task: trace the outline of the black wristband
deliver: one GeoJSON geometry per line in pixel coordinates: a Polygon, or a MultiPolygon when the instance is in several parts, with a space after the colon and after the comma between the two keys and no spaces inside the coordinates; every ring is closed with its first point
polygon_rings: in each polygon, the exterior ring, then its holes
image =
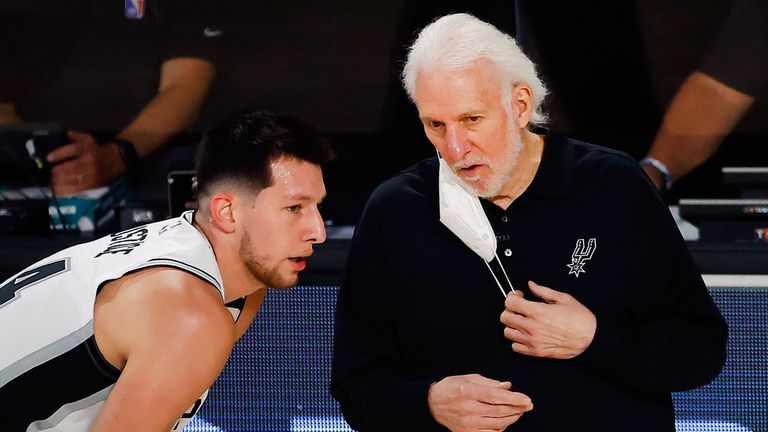
{"type": "Polygon", "coordinates": [[[126,173],[131,174],[135,173],[140,163],[140,159],[133,143],[128,140],[120,138],[115,138],[110,141],[117,145],[123,161],[126,167],[126,173]]]}

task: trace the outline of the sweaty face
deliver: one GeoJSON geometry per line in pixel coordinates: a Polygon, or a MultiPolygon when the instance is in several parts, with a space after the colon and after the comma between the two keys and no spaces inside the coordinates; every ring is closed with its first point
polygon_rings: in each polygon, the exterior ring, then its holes
{"type": "Polygon", "coordinates": [[[320,167],[311,163],[289,158],[281,158],[271,163],[273,178],[272,185],[262,190],[253,201],[252,207],[246,210],[243,223],[244,233],[241,240],[240,253],[251,275],[269,287],[278,288],[286,288],[296,284],[299,272],[306,267],[306,260],[312,253],[313,245],[325,241],[325,226],[317,206],[325,196],[325,189],[320,167]]]}
{"type": "Polygon", "coordinates": [[[415,99],[426,135],[443,158],[464,183],[479,196],[488,198],[499,195],[512,176],[522,147],[520,133],[515,122],[510,117],[512,109],[505,109],[502,100],[502,88],[493,65],[486,61],[479,61],[472,67],[457,71],[430,69],[419,72],[416,82],[415,99]]]}

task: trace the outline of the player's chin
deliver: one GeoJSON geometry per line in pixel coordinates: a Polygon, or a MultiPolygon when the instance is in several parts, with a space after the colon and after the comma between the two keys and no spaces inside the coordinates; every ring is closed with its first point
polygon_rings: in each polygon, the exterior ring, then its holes
{"type": "Polygon", "coordinates": [[[299,272],[291,269],[281,272],[278,276],[274,278],[270,286],[275,289],[286,289],[295,286],[298,282],[299,276],[299,272]]]}

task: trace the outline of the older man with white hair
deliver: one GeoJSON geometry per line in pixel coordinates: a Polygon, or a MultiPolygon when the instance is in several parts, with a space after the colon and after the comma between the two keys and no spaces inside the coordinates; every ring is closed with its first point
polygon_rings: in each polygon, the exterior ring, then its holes
{"type": "MultiPolygon", "coordinates": [[[[534,67],[512,38],[469,14],[445,15],[423,29],[412,46],[402,79],[438,156],[415,165],[382,184],[372,195],[356,231],[338,304],[331,390],[349,423],[360,431],[446,430],[459,431],[529,431],[579,430],[600,431],[675,431],[671,392],[699,387],[716,377],[724,363],[727,326],[712,300],[669,213],[640,167],[623,153],[572,140],[538,128],[547,120],[540,106],[547,92],[534,67]]],[[[595,87],[595,98],[604,90],[596,83],[584,83],[595,87]]]]}

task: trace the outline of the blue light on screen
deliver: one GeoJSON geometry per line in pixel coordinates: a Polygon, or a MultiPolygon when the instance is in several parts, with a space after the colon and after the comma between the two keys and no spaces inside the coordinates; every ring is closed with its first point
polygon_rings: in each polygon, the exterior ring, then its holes
{"type": "MultiPolygon", "coordinates": [[[[328,393],[332,352],[332,328],[337,286],[298,286],[286,291],[270,291],[254,324],[235,348],[227,367],[211,390],[207,401],[185,431],[192,432],[257,432],[264,431],[339,432],[351,430],[342,418],[337,404],[328,393]]],[[[674,394],[677,432],[768,432],[768,289],[717,288],[709,290],[730,325],[727,362],[721,375],[709,385],[693,391],[674,394]]]]}
{"type": "Polygon", "coordinates": [[[673,394],[679,432],[738,431],[768,432],[768,289],[755,289],[717,288],[709,290],[729,325],[728,356],[725,367],[718,378],[708,385],[692,391],[673,394]],[[720,424],[716,429],[708,428],[713,424],[720,424]]]}

